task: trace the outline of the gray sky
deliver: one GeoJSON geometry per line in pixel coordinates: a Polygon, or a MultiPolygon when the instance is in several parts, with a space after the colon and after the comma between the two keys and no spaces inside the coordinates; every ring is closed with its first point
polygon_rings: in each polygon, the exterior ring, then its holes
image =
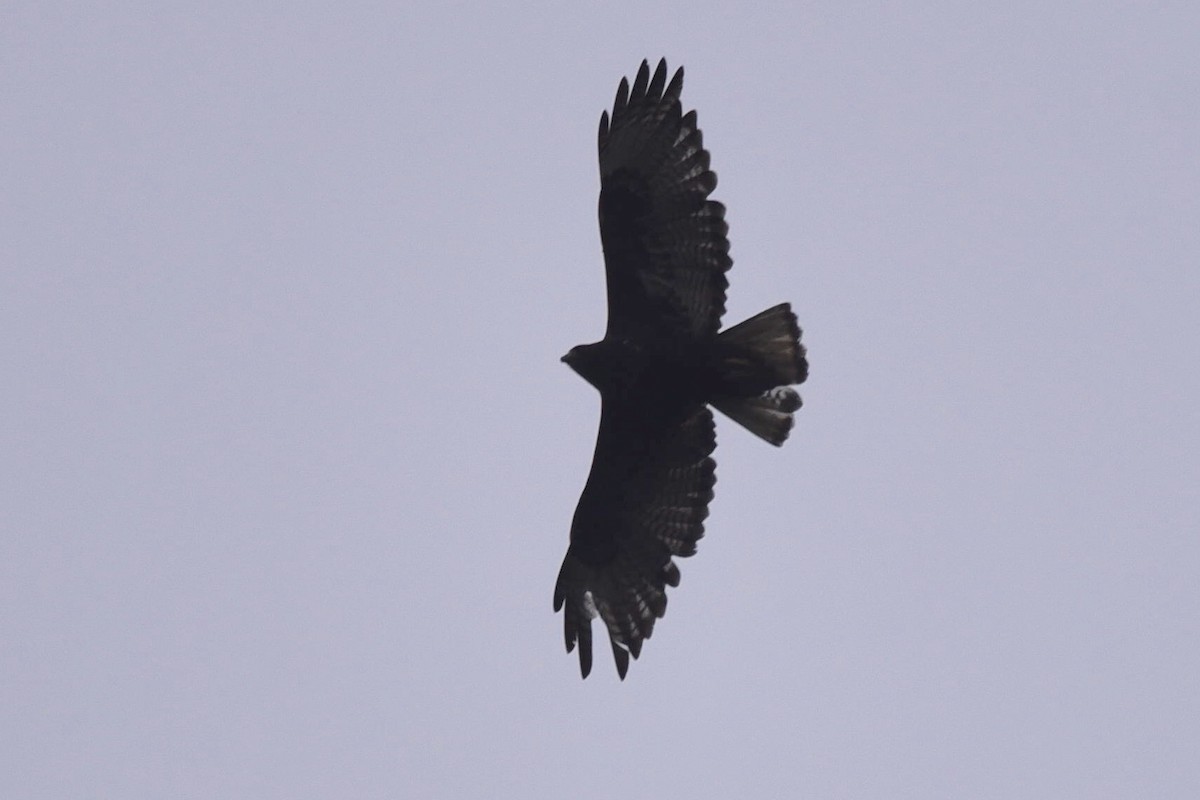
{"type": "Polygon", "coordinates": [[[0,711],[0,796],[153,798],[500,797],[1190,798],[1200,794],[1200,369],[1200,11],[1193,3],[821,3],[732,11],[728,3],[548,5],[362,4],[64,4],[7,2],[0,15],[0,711]],[[731,224],[730,324],[784,299],[795,304],[813,367],[793,440],[777,451],[721,419],[717,496],[699,556],[686,560],[667,615],[621,685],[603,647],[587,683],[565,651],[551,593],[594,442],[599,398],[557,358],[604,331],[603,269],[596,225],[596,124],[622,76],[660,55],[687,67],[684,107],[697,109],[731,224]]]}

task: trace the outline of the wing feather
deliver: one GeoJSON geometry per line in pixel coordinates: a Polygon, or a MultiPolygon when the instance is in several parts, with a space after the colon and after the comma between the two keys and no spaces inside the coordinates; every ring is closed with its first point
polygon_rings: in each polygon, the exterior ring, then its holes
{"type": "Polygon", "coordinates": [[[608,336],[630,339],[706,337],[716,334],[725,308],[726,274],[731,265],[724,206],[707,198],[718,184],[693,111],[681,114],[682,68],[678,69],[668,83],[666,61],[660,61],[652,77],[644,60],[630,89],[627,79],[620,82],[611,114],[602,113],[598,139],[601,180],[599,218],[606,263],[609,309],[608,336]]]}
{"type": "Polygon", "coordinates": [[[564,634],[568,653],[579,644],[581,673],[586,678],[591,668],[591,619],[600,617],[608,633],[620,677],[625,678],[629,657],[637,658],[667,606],[666,586],[678,586],[680,574],[672,558],[692,556],[703,533],[715,482],[715,429],[711,412],[700,404],[665,415],[606,397],[592,469],[572,523],[571,544],[556,583],[554,610],[564,609],[564,634]]]}

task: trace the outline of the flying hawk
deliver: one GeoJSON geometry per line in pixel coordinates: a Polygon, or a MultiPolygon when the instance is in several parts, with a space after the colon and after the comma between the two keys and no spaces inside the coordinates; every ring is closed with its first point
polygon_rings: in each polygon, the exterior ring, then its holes
{"type": "Polygon", "coordinates": [[[554,597],[555,612],[563,608],[567,652],[578,646],[581,672],[586,679],[592,667],[591,619],[599,616],[606,627],[621,680],[667,608],[666,586],[677,586],[681,575],[673,559],[695,554],[715,484],[715,427],[710,405],[777,447],[786,440],[802,400],[790,386],[804,382],[808,367],[797,321],[788,303],[776,306],[721,332],[730,259],[723,205],[707,198],[718,183],[693,112],[681,113],[682,67],[668,81],[665,59],[652,75],[644,60],[632,85],[621,79],[611,116],[604,111],[599,124],[600,199],[599,220],[607,274],[608,322],[603,340],[573,348],[562,360],[601,392],[602,411],[593,464],[571,525],[570,544],[559,574],[554,597]]]}

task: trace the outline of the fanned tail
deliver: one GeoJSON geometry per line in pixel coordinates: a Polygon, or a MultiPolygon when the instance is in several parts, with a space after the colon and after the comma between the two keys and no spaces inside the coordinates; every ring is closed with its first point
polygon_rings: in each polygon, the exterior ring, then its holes
{"type": "Polygon", "coordinates": [[[792,414],[802,406],[801,398],[791,386],[806,381],[808,370],[805,347],[801,343],[801,331],[789,304],[785,303],[768,309],[722,332],[718,338],[718,363],[720,394],[711,401],[714,407],[761,438],[777,446],[786,441],[794,423],[792,414]]]}
{"type": "Polygon", "coordinates": [[[724,398],[714,401],[714,406],[723,413],[756,435],[776,446],[782,445],[787,439],[794,424],[793,413],[801,407],[802,401],[798,394],[789,387],[780,387],[758,396],[746,398],[724,398]]]}

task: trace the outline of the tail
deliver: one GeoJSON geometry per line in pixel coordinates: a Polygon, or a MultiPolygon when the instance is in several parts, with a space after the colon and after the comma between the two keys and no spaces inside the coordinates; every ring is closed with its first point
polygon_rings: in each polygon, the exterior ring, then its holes
{"type": "Polygon", "coordinates": [[[805,382],[808,370],[805,347],[800,343],[801,331],[789,304],[785,303],[768,309],[721,333],[718,337],[718,363],[720,394],[711,401],[714,407],[761,438],[777,446],[786,440],[794,423],[792,414],[802,406],[801,397],[790,386],[805,382]]]}

